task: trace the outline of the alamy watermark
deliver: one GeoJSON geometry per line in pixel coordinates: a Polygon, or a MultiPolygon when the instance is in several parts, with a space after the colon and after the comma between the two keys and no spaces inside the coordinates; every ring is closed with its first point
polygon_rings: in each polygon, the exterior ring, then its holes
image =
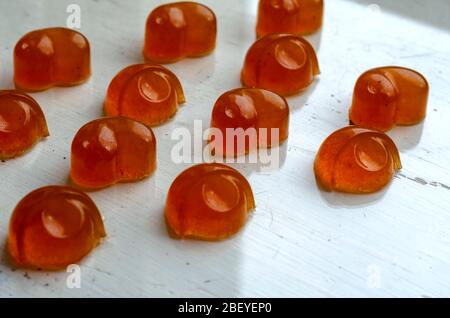
{"type": "Polygon", "coordinates": [[[368,273],[367,280],[367,286],[372,289],[377,289],[381,288],[381,270],[380,266],[373,264],[372,264],[367,267],[367,275],[368,273]]]}
{"type": "Polygon", "coordinates": [[[66,25],[68,28],[75,29],[80,29],[81,27],[81,9],[80,5],[76,4],[69,4],[66,9],[66,13],[68,13],[69,14],[66,20],[66,25]]]}
{"type": "Polygon", "coordinates": [[[79,265],[75,264],[71,264],[66,268],[66,272],[69,273],[69,274],[66,280],[66,287],[70,289],[77,289],[81,288],[81,268],[79,265]]]}
{"type": "Polygon", "coordinates": [[[279,128],[262,128],[258,129],[251,127],[246,129],[240,128],[226,128],[224,132],[221,129],[212,127],[204,129],[202,120],[194,120],[193,131],[185,127],[178,127],[172,130],[171,139],[176,141],[171,150],[171,158],[174,163],[200,163],[204,162],[208,163],[212,162],[225,163],[241,163],[258,164],[260,171],[269,171],[279,168],[280,164],[280,149],[278,146],[279,132],[279,128]],[[268,145],[274,146],[269,150],[268,145]]]}

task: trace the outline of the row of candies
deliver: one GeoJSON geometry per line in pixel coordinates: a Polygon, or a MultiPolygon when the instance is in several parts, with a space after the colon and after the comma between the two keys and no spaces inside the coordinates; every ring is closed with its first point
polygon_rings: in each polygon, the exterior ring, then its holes
{"type": "MultiPolygon", "coordinates": [[[[150,126],[161,124],[174,116],[179,105],[185,102],[182,86],[176,75],[163,66],[154,63],[168,63],[187,57],[201,56],[212,52],[215,46],[217,26],[215,14],[204,5],[192,2],[165,4],[153,10],[147,19],[144,50],[144,55],[150,63],[129,66],[115,76],[108,87],[104,104],[106,117],[89,122],[76,133],[71,146],[71,180],[82,189],[103,188],[122,181],[136,181],[148,176],[156,169],[156,139],[150,126]]],[[[248,49],[241,75],[242,84],[246,87],[232,90],[219,97],[212,110],[211,126],[223,132],[224,140],[209,139],[215,151],[224,156],[241,156],[262,147],[274,147],[287,139],[289,127],[289,107],[285,97],[305,90],[320,72],[315,50],[301,35],[315,31],[322,26],[323,0],[298,0],[286,1],[260,0],[256,31],[259,39],[248,49]],[[240,128],[243,135],[248,128],[278,129],[277,138],[259,138],[256,145],[245,144],[243,149],[235,148],[239,135],[228,136],[227,128],[240,128]],[[227,138],[236,139],[228,143],[227,138]]],[[[384,132],[396,124],[405,125],[418,123],[424,118],[428,94],[428,84],[424,77],[415,71],[401,67],[381,67],[364,72],[357,81],[349,114],[352,125],[336,131],[323,142],[317,154],[314,169],[318,182],[324,189],[355,193],[368,193],[378,191],[386,185],[401,166],[399,153],[394,143],[384,132]]],[[[78,32],[63,27],[32,31],[20,39],[14,50],[14,80],[20,91],[0,91],[0,157],[10,158],[21,154],[42,137],[49,136],[44,114],[36,101],[22,91],[44,90],[53,86],[66,86],[83,83],[90,75],[90,49],[88,40],[78,32]]],[[[76,188],[65,186],[48,186],[33,191],[19,202],[11,217],[8,241],[8,249],[14,263],[21,266],[55,269],[79,261],[97,245],[106,234],[100,214],[94,202],[83,192],[76,188]]],[[[244,176],[229,166],[213,163],[193,166],[182,173],[172,183],[166,199],[165,217],[170,235],[180,237],[214,240],[223,239],[237,232],[245,223],[255,204],[251,188],[244,176]]]]}

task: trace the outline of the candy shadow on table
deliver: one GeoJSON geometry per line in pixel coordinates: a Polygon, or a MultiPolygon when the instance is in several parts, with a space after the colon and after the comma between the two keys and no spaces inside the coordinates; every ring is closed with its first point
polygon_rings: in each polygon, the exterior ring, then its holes
{"type": "Polygon", "coordinates": [[[323,189],[316,183],[319,190],[320,195],[324,200],[330,208],[340,209],[344,208],[349,209],[358,209],[376,204],[377,202],[381,201],[387,192],[391,184],[391,183],[381,190],[377,192],[369,194],[353,194],[337,192],[328,192],[323,189]]]}
{"type": "MultiPolygon", "coordinates": [[[[294,111],[304,106],[308,102],[309,98],[313,93],[317,87],[320,83],[320,74],[314,78],[312,83],[306,88],[302,91],[297,94],[287,97],[288,102],[290,107],[290,111],[294,111]]],[[[315,49],[316,53],[318,54],[320,47],[322,36],[322,27],[320,30],[312,34],[305,37],[312,45],[315,49]]],[[[320,67],[320,59],[319,61],[319,69],[320,67]]]]}
{"type": "Polygon", "coordinates": [[[305,90],[296,95],[293,95],[286,98],[289,105],[290,112],[293,112],[298,110],[302,108],[308,101],[310,97],[314,92],[320,83],[320,74],[305,90]]]}
{"type": "Polygon", "coordinates": [[[22,269],[18,267],[17,266],[12,259],[9,253],[8,248],[8,241],[7,234],[3,240],[4,244],[3,243],[0,247],[2,249],[0,261],[0,268],[3,267],[6,269],[10,269],[11,272],[19,272],[20,275],[26,277],[28,271],[29,272],[37,272],[41,270],[37,269],[38,268],[32,269],[22,269]]]}
{"type": "Polygon", "coordinates": [[[392,129],[388,134],[394,141],[400,151],[405,150],[411,149],[418,145],[421,139],[425,124],[423,120],[422,122],[416,125],[406,126],[397,126],[392,129]]]}
{"type": "MultiPolygon", "coordinates": [[[[154,62],[146,59],[143,54],[143,42],[139,41],[136,45],[129,45],[134,48],[133,52],[128,52],[129,62],[127,66],[135,64],[158,64],[163,66],[174,72],[181,82],[185,95],[187,92],[184,81],[189,81],[193,79],[189,78],[195,76],[195,81],[199,81],[197,76],[199,73],[204,74],[205,79],[212,77],[215,70],[216,58],[215,54],[218,48],[216,47],[213,51],[206,55],[195,57],[185,57],[173,62],[166,63],[154,62]]],[[[116,74],[121,71],[124,67],[122,69],[118,70],[116,74]]]]}
{"type": "Polygon", "coordinates": [[[162,273],[161,277],[154,277],[155,281],[164,285],[164,289],[173,297],[240,297],[240,268],[243,261],[242,248],[246,228],[251,225],[251,214],[246,224],[235,234],[228,238],[217,241],[211,241],[191,239],[181,239],[173,235],[172,231],[168,228],[164,214],[164,207],[162,207],[159,222],[147,223],[155,245],[160,239],[160,246],[165,248],[153,250],[153,257],[161,258],[165,264],[163,270],[169,273],[178,280],[177,285],[164,279],[165,273],[162,273]]]}
{"type": "Polygon", "coordinates": [[[70,172],[68,176],[67,174],[65,185],[72,187],[88,194],[93,193],[100,192],[107,189],[113,189],[114,191],[119,193],[122,190],[117,190],[120,188],[130,188],[137,187],[141,184],[144,184],[154,186],[156,181],[154,176],[156,169],[151,175],[135,180],[120,181],[113,184],[97,188],[85,188],[73,182],[70,176],[70,172]]]}
{"type": "MultiPolygon", "coordinates": [[[[16,265],[9,254],[7,247],[7,240],[5,237],[4,242],[0,247],[2,250],[0,258],[0,284],[5,283],[7,287],[8,294],[3,293],[0,289],[0,297],[22,297],[26,294],[26,297],[67,297],[68,294],[71,297],[87,297],[82,288],[68,288],[67,281],[68,277],[72,273],[65,268],[59,269],[23,268],[16,265]]],[[[92,264],[96,262],[95,250],[103,247],[109,241],[106,241],[95,248],[93,252],[83,258],[78,264],[82,269],[86,276],[93,276],[84,270],[92,268],[92,264]]]]}
{"type": "Polygon", "coordinates": [[[387,10],[393,12],[391,13],[399,14],[412,19],[422,21],[430,25],[440,28],[450,30],[450,20],[447,13],[450,9],[450,3],[446,0],[424,1],[422,6],[405,5],[406,1],[378,0],[379,1],[367,0],[345,0],[368,6],[375,4],[379,6],[381,11],[387,10]]]}
{"type": "MultiPolygon", "coordinates": [[[[312,83],[306,88],[302,91],[297,94],[286,97],[289,105],[290,111],[295,111],[303,107],[308,101],[310,96],[314,93],[315,89],[319,86],[321,79],[319,73],[314,79],[312,83]]],[[[322,28],[314,34],[304,37],[312,44],[316,51],[317,54],[319,52],[322,35],[322,28]]],[[[319,61],[319,69],[320,67],[320,59],[319,61]]]]}
{"type": "Polygon", "coordinates": [[[0,247],[2,250],[0,260],[0,266],[5,266],[3,267],[11,268],[13,271],[16,270],[16,266],[13,263],[10,256],[7,247],[8,243],[7,235],[5,235],[2,239],[3,245],[2,243],[0,247]]]}
{"type": "MultiPolygon", "coordinates": [[[[323,28],[322,26],[319,30],[309,35],[305,35],[306,40],[311,43],[311,44],[314,48],[317,54],[320,50],[321,43],[322,39],[323,28]]],[[[320,61],[319,62],[320,64],[320,61]]]]}
{"type": "Polygon", "coordinates": [[[174,285],[170,284],[166,287],[171,289],[170,294],[175,297],[237,297],[241,296],[241,277],[240,269],[244,261],[244,255],[242,255],[242,247],[245,243],[245,232],[247,227],[252,226],[251,215],[246,224],[239,232],[226,239],[218,241],[206,241],[186,239],[172,239],[171,246],[168,250],[171,268],[177,263],[176,270],[173,275],[180,277],[180,284],[174,289],[174,285]]]}
{"type": "Polygon", "coordinates": [[[172,71],[178,78],[181,82],[186,100],[185,106],[190,104],[194,100],[194,96],[199,93],[199,89],[204,89],[208,85],[208,80],[213,78],[216,71],[216,64],[217,54],[216,56],[217,47],[216,50],[205,56],[186,58],[176,62],[162,65],[172,71]]]}
{"type": "Polygon", "coordinates": [[[253,173],[268,174],[277,173],[283,166],[286,160],[287,152],[287,145],[288,143],[286,139],[282,145],[268,149],[259,149],[249,154],[235,158],[233,162],[222,162],[240,171],[245,177],[249,177],[253,173]],[[263,162],[266,160],[261,160],[261,154],[263,153],[268,155],[267,159],[268,158],[272,158],[271,155],[273,151],[278,151],[278,158],[272,162],[263,162]],[[252,155],[254,156],[257,155],[257,162],[249,162],[252,155]],[[246,162],[237,162],[238,159],[244,161],[246,162]]]}

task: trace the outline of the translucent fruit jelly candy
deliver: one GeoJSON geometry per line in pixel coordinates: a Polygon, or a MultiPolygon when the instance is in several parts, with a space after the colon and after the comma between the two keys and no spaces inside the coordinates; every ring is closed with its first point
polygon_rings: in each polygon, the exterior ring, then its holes
{"type": "Polygon", "coordinates": [[[395,124],[402,125],[406,125],[417,124],[425,118],[429,87],[426,79],[420,74],[413,70],[401,67],[380,67],[368,71],[362,74],[357,81],[354,90],[352,105],[349,114],[351,122],[355,124],[370,127],[384,131],[391,129],[395,124]]]}
{"type": "Polygon", "coordinates": [[[177,2],[159,6],[151,12],[147,20],[145,34],[144,57],[149,60],[160,63],[168,63],[176,61],[186,57],[194,57],[206,55],[213,51],[215,47],[217,27],[216,17],[212,10],[201,4],[193,2],[177,2]]]}
{"type": "Polygon", "coordinates": [[[396,171],[401,169],[401,163],[399,153],[394,143],[387,135],[382,132],[357,126],[349,126],[336,131],[332,134],[324,141],[319,150],[316,157],[314,167],[315,174],[319,184],[326,190],[353,193],[370,193],[375,192],[381,189],[390,182],[396,171]]]}
{"type": "Polygon", "coordinates": [[[74,188],[63,186],[46,186],[33,191],[23,198],[15,208],[11,217],[8,240],[9,253],[14,263],[21,267],[27,267],[47,269],[61,269],[78,262],[100,243],[101,238],[106,236],[106,234],[101,216],[94,202],[84,193],[74,188]]]}
{"type": "Polygon", "coordinates": [[[270,34],[256,41],[250,48],[247,53],[241,75],[241,81],[245,86],[255,88],[264,88],[285,96],[297,93],[309,86],[316,75],[320,73],[318,62],[315,51],[311,44],[301,37],[288,34],[270,34]]]}
{"type": "Polygon", "coordinates": [[[40,138],[47,137],[49,134],[46,121],[44,114],[39,105],[32,97],[24,93],[12,90],[0,90],[0,159],[12,158],[21,154],[32,147],[40,138]]]}
{"type": "Polygon", "coordinates": [[[125,116],[142,122],[150,126],[157,125],[166,121],[177,113],[178,105],[184,103],[185,99],[182,87],[176,75],[163,66],[150,64],[136,64],[128,67],[119,72],[113,79],[108,87],[107,94],[104,105],[105,111],[108,116],[125,116]]]}
{"type": "Polygon", "coordinates": [[[181,238],[190,238],[208,240],[218,240],[227,238],[237,232],[245,223],[249,214],[255,207],[253,193],[247,180],[237,170],[222,164],[213,163],[211,164],[199,164],[184,171],[175,179],[170,188],[168,193],[165,210],[165,217],[170,233],[174,236],[181,238]]]}
{"type": "Polygon", "coordinates": [[[90,46],[88,40],[80,33],[71,29],[63,28],[48,28],[30,32],[23,36],[16,45],[14,51],[14,78],[16,86],[24,90],[31,91],[45,90],[53,86],[68,86],[80,84],[84,82],[89,78],[91,73],[90,64],[90,46]]]}
{"type": "Polygon", "coordinates": [[[258,37],[260,37],[272,33],[290,33],[300,35],[309,34],[318,30],[322,26],[323,10],[323,0],[260,0],[259,5],[256,32],[258,37]]]}
{"type": "Polygon", "coordinates": [[[269,148],[278,145],[288,137],[289,115],[289,108],[285,99],[273,92],[261,89],[238,88],[222,94],[216,102],[212,112],[211,127],[219,129],[221,133],[218,137],[213,133],[209,140],[216,153],[220,153],[227,156],[236,156],[245,154],[259,147],[269,148]]]}
{"type": "Polygon", "coordinates": [[[150,175],[156,169],[156,139],[151,129],[141,123],[125,117],[111,117],[94,120],[86,124],[78,131],[73,140],[71,150],[71,178],[74,183],[84,188],[90,189],[105,187],[120,182],[135,181],[150,175]]]}

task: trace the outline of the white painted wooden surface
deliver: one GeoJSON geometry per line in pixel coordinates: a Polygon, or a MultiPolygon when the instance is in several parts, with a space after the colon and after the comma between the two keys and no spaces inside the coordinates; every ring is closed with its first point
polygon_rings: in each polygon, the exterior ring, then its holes
{"type": "MultiPolygon", "coordinates": [[[[182,126],[192,129],[193,119],[201,119],[208,123],[212,106],[218,96],[225,91],[240,86],[239,73],[245,52],[254,40],[256,0],[204,0],[218,15],[219,29],[218,45],[213,55],[200,59],[186,60],[169,66],[182,80],[188,101],[171,122],[154,129],[158,142],[158,169],[152,177],[141,182],[116,186],[90,194],[103,213],[109,236],[107,240],[82,262],[82,282],[80,290],[66,288],[67,273],[12,270],[2,255],[0,263],[0,296],[53,296],[57,297],[106,296],[398,296],[418,297],[450,296],[450,105],[450,2],[443,0],[378,1],[379,7],[372,5],[370,0],[326,0],[325,26],[321,32],[308,38],[317,47],[322,73],[320,78],[305,94],[289,99],[291,110],[290,137],[283,149],[285,154],[282,168],[269,174],[258,172],[253,165],[234,165],[249,178],[256,197],[257,208],[244,230],[233,238],[217,243],[171,240],[166,233],[162,215],[166,192],[172,181],[186,166],[171,163],[170,150],[175,143],[170,137],[172,128],[182,126]],[[367,196],[358,196],[324,193],[317,188],[312,169],[315,152],[325,137],[348,122],[347,113],[354,82],[360,73],[371,67],[392,64],[415,68],[428,78],[431,88],[427,119],[422,125],[396,128],[389,133],[399,146],[404,168],[385,192],[367,196]]],[[[102,103],[109,80],[124,66],[140,62],[146,16],[160,1],[145,0],[133,1],[79,0],[49,1],[14,1],[0,0],[0,88],[12,88],[12,53],[15,43],[25,32],[42,27],[65,25],[67,4],[75,2],[81,6],[81,31],[89,38],[92,48],[93,76],[87,84],[71,88],[57,88],[33,95],[45,111],[51,136],[23,157],[0,164],[0,244],[3,251],[10,214],[16,203],[31,190],[47,184],[63,184],[67,182],[71,139],[82,124],[102,115],[102,103]]]]}

